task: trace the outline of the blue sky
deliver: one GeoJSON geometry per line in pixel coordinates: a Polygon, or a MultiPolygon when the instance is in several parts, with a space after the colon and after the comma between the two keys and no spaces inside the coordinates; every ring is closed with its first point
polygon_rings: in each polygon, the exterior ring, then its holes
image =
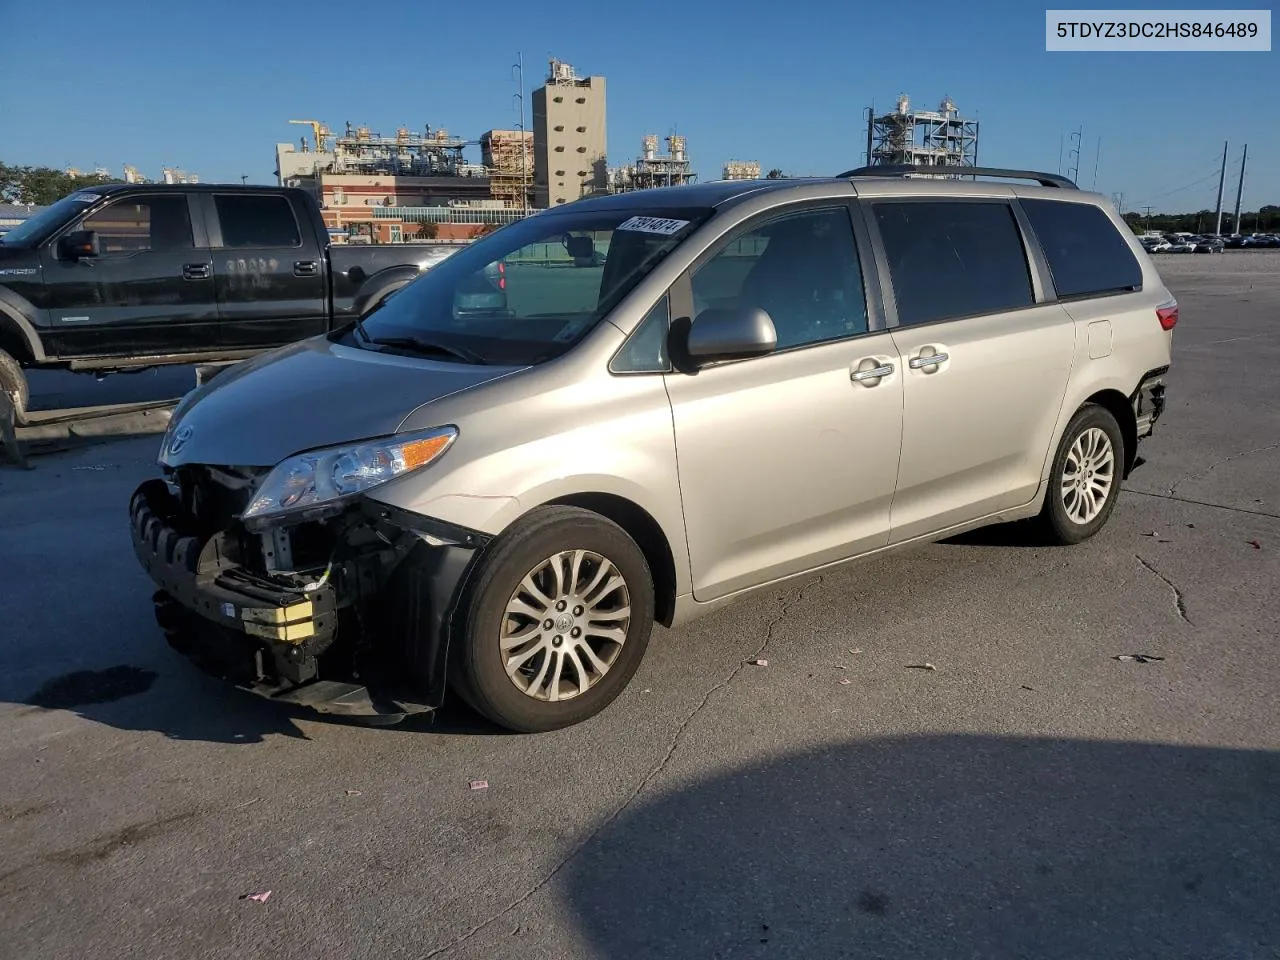
{"type": "Polygon", "coordinates": [[[552,55],[607,78],[610,164],[635,158],[643,133],[682,132],[701,178],[716,179],[725,159],[750,159],[797,174],[830,174],[861,163],[865,144],[864,107],[889,108],[899,92],[932,109],[945,93],[981,123],[980,160],[985,164],[1058,170],[1061,137],[1084,125],[1081,185],[1093,187],[1095,152],[1102,138],[1096,189],[1124,193],[1126,209],[1149,202],[1158,210],[1213,207],[1223,140],[1231,141],[1225,206],[1232,206],[1241,145],[1250,144],[1245,208],[1280,202],[1280,104],[1275,95],[1280,55],[1272,53],[1049,53],[1044,50],[1044,6],[1024,2],[875,4],[717,2],[661,5],[555,4],[568,14],[547,17],[548,5],[490,0],[484,4],[368,4],[311,0],[304,4],[189,4],[114,0],[109,4],[64,0],[53,7],[0,0],[4,54],[0,59],[0,161],[118,169],[127,161],[153,177],[164,164],[199,172],[205,180],[272,181],[274,145],[302,134],[288,119],[316,117],[339,129],[347,119],[389,132],[399,125],[442,127],[473,140],[486,129],[515,125],[513,62],[523,52],[528,89],[540,84],[552,55]]]}

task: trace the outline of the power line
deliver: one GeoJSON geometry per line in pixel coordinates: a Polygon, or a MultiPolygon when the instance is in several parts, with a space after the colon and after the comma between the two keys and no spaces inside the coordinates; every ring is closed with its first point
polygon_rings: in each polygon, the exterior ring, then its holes
{"type": "Polygon", "coordinates": [[[1185,185],[1147,198],[1142,202],[1134,205],[1136,206],[1144,206],[1148,200],[1155,200],[1190,189],[1214,178],[1220,175],[1219,163],[1215,162],[1214,169],[1209,173],[1192,182],[1185,185]]]}

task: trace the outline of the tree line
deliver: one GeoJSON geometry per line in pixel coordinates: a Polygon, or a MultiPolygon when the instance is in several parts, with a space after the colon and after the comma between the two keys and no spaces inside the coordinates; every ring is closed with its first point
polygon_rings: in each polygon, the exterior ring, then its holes
{"type": "MultiPolygon", "coordinates": [[[[1123,218],[1137,234],[1147,231],[1172,232],[1188,232],[1196,234],[1212,233],[1217,225],[1217,216],[1214,210],[1203,209],[1194,213],[1165,213],[1148,215],[1134,211],[1124,212],[1123,218]]],[[[1241,212],[1239,225],[1235,224],[1233,213],[1224,210],[1221,229],[1223,235],[1235,234],[1266,233],[1280,230],[1280,205],[1263,205],[1258,211],[1241,212]]]]}
{"type": "Polygon", "coordinates": [[[77,190],[88,186],[119,182],[119,178],[90,174],[75,176],[56,169],[40,166],[17,166],[0,162],[0,202],[15,204],[48,205],[77,190]]]}

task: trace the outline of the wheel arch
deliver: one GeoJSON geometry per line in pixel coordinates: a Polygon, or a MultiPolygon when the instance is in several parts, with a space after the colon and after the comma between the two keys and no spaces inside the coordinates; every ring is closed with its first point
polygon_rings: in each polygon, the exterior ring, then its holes
{"type": "Polygon", "coordinates": [[[1130,399],[1119,391],[1114,389],[1104,389],[1091,395],[1085,400],[1085,404],[1094,404],[1102,407],[1112,414],[1120,427],[1124,445],[1124,467],[1122,479],[1127,479],[1133,468],[1136,459],[1137,437],[1137,424],[1130,399]]]}
{"type": "Polygon", "coordinates": [[[46,358],[42,343],[32,324],[10,304],[0,290],[0,348],[6,351],[23,365],[43,362],[46,358]]]}
{"type": "Polygon", "coordinates": [[[545,504],[577,507],[596,513],[617,524],[634,540],[644,554],[653,578],[655,605],[654,621],[669,627],[674,618],[677,589],[677,578],[675,558],[669,542],[660,524],[647,510],[625,497],[608,493],[576,493],[557,498],[545,504]]]}
{"type": "Polygon", "coordinates": [[[406,285],[418,276],[420,272],[416,265],[401,265],[387,268],[365,278],[355,292],[352,302],[352,311],[354,316],[361,316],[369,309],[379,303],[392,293],[406,285]]]}

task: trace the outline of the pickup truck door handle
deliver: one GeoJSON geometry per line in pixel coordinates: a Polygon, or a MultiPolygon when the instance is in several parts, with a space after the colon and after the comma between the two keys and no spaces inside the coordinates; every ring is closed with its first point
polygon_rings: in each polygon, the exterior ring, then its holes
{"type": "Polygon", "coordinates": [[[198,263],[196,264],[184,264],[182,268],[182,277],[186,280],[197,280],[208,279],[211,275],[211,268],[209,264],[205,263],[198,263]]]}
{"type": "Polygon", "coordinates": [[[306,276],[316,276],[318,265],[316,261],[296,261],[293,265],[293,271],[295,276],[305,277],[306,276]]]}
{"type": "Polygon", "coordinates": [[[911,369],[920,369],[930,367],[936,367],[949,359],[949,354],[941,352],[937,352],[927,355],[923,354],[915,356],[909,360],[909,365],[911,369]]]}

